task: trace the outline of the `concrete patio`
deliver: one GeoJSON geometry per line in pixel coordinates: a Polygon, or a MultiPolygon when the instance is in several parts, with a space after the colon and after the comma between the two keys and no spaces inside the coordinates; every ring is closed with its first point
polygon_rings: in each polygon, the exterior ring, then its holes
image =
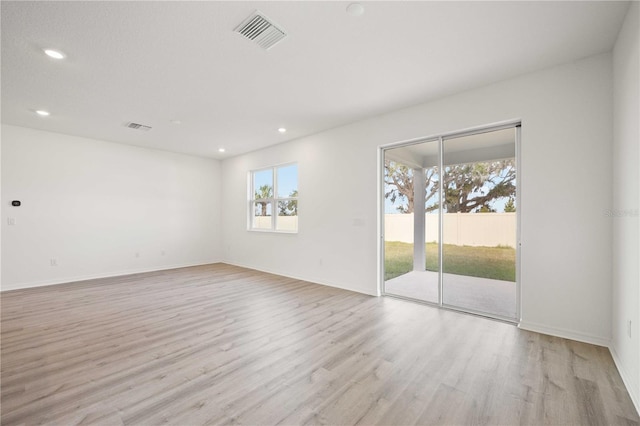
{"type": "MultiPolygon", "coordinates": [[[[516,319],[516,282],[514,282],[443,273],[443,304],[476,311],[511,319],[516,319]]],[[[385,293],[434,303],[438,303],[438,273],[430,271],[412,271],[385,282],[385,293]]]]}

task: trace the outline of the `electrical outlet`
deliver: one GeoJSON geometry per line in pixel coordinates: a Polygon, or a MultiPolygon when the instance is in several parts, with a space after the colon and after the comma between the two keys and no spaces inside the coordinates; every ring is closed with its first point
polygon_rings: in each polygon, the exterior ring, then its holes
{"type": "Polygon", "coordinates": [[[50,261],[50,266],[54,267],[57,266],[58,266],[57,261],[57,259],[55,258],[51,258],[50,261]]]}
{"type": "Polygon", "coordinates": [[[16,222],[15,218],[11,217],[9,217],[8,219],[7,217],[7,222],[9,226],[13,226],[17,223],[16,222]]]}

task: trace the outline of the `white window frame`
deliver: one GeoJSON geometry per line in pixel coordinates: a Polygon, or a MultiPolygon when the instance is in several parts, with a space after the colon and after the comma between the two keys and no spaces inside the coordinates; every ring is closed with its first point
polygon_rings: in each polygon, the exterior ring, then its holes
{"type": "Polygon", "coordinates": [[[298,233],[298,223],[295,230],[288,230],[276,229],[278,213],[278,205],[280,201],[288,201],[295,200],[299,204],[299,196],[295,197],[278,197],[278,173],[278,169],[288,167],[293,165],[297,166],[297,162],[292,162],[268,167],[264,167],[259,169],[250,170],[248,174],[248,220],[247,229],[250,231],[283,233],[294,234],[298,233]],[[273,182],[272,197],[266,198],[255,198],[256,189],[254,186],[254,175],[265,170],[271,170],[273,182]],[[263,228],[257,228],[253,227],[255,216],[255,202],[265,202],[270,204],[271,208],[271,226],[269,229],[263,228]]]}

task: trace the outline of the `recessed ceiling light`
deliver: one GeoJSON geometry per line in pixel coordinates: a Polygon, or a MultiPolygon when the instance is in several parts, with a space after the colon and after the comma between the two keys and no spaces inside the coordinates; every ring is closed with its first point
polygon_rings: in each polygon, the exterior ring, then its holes
{"type": "Polygon", "coordinates": [[[47,111],[43,110],[37,110],[35,111],[38,115],[43,116],[48,116],[51,114],[47,111]]]}
{"type": "Polygon", "coordinates": [[[362,4],[358,3],[350,3],[346,10],[349,15],[354,16],[362,16],[364,13],[364,7],[362,4]]]}
{"type": "Polygon", "coordinates": [[[279,127],[281,128],[278,128],[278,132],[283,133],[284,133],[288,130],[287,129],[283,127],[279,127]]]}
{"type": "Polygon", "coordinates": [[[225,148],[220,148],[219,147],[218,152],[223,153],[225,152],[225,148]]]}
{"type": "Polygon", "coordinates": [[[67,56],[65,54],[59,51],[51,49],[44,49],[44,53],[48,56],[55,59],[63,59],[67,56]]]}

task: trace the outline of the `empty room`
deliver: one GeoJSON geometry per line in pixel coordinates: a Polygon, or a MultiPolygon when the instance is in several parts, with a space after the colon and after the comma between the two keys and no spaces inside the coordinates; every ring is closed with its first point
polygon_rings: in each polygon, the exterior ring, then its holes
{"type": "Polygon", "coordinates": [[[640,1],[503,2],[411,1],[165,1],[1,1],[1,258],[0,424],[5,425],[203,425],[207,424],[284,425],[638,425],[640,404],[640,1]]]}

